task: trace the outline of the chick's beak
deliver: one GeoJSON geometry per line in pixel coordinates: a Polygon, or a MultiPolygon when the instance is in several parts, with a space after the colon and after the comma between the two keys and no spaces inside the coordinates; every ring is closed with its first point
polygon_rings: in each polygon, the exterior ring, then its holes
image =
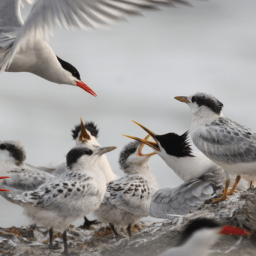
{"type": "MultiPolygon", "coordinates": [[[[142,142],[137,152],[137,155],[140,156],[145,156],[150,157],[156,154],[156,152],[153,152],[148,154],[144,154],[143,155],[142,150],[145,144],[143,143],[142,142]]],[[[144,140],[147,141],[150,136],[151,135],[147,135],[144,140]]]]}
{"type": "Polygon", "coordinates": [[[156,139],[156,137],[157,135],[153,132],[148,129],[142,125],[134,121],[132,121],[138,125],[148,133],[155,141],[155,142],[148,141],[147,139],[141,139],[136,137],[125,135],[123,135],[123,136],[136,140],[145,144],[158,151],[161,151],[159,147],[158,142],[156,139]]]}
{"type": "Polygon", "coordinates": [[[88,86],[83,82],[81,81],[75,81],[77,85],[77,86],[81,88],[95,97],[97,97],[97,94],[88,86]]]}
{"type": "Polygon", "coordinates": [[[188,99],[188,97],[182,96],[178,96],[174,98],[177,100],[185,103],[191,103],[188,99]]]}
{"type": "Polygon", "coordinates": [[[95,154],[101,155],[111,151],[117,148],[114,146],[112,147],[106,147],[100,148],[98,152],[95,154]]]}
{"type": "Polygon", "coordinates": [[[87,142],[87,140],[91,140],[91,138],[89,134],[87,132],[84,126],[82,118],[80,118],[81,126],[81,132],[79,137],[79,141],[83,143],[83,142],[87,142]]]}

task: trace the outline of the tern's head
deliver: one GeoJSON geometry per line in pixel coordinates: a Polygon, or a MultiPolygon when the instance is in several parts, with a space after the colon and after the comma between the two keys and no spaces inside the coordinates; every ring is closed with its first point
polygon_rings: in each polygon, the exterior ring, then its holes
{"type": "Polygon", "coordinates": [[[193,157],[192,150],[188,140],[188,131],[181,135],[178,135],[174,133],[169,133],[162,135],[158,135],[153,132],[144,126],[134,121],[134,122],[147,132],[154,140],[154,142],[139,138],[125,135],[125,136],[136,140],[145,144],[149,146],[158,154],[165,160],[170,156],[179,157],[193,157]]]}
{"type": "Polygon", "coordinates": [[[57,56],[56,56],[63,69],[63,79],[65,79],[65,83],[77,86],[81,88],[92,95],[96,97],[97,97],[97,94],[88,86],[83,82],[81,81],[80,74],[76,68],[74,66],[67,62],[61,59],[57,56]]]}
{"type": "Polygon", "coordinates": [[[180,246],[186,243],[190,243],[193,244],[194,248],[200,248],[209,249],[211,245],[213,245],[217,240],[220,234],[227,235],[240,235],[247,236],[251,235],[251,233],[245,230],[238,227],[235,227],[228,225],[221,226],[220,224],[213,220],[205,218],[199,218],[189,222],[183,231],[178,245],[180,246]]]}
{"type": "MultiPolygon", "coordinates": [[[[133,168],[137,172],[138,172],[140,167],[142,167],[147,164],[151,156],[152,156],[157,153],[153,152],[148,154],[144,154],[143,155],[142,150],[144,146],[144,143],[143,143],[136,141],[128,144],[124,147],[120,154],[119,160],[120,168],[126,173],[130,174],[130,173],[133,168]]],[[[149,136],[149,135],[144,139],[147,140],[149,136]]]]}
{"type": "Polygon", "coordinates": [[[97,161],[100,156],[106,153],[115,149],[117,147],[103,147],[92,145],[87,145],[85,146],[79,146],[74,148],[69,151],[66,157],[67,165],[68,168],[71,169],[76,166],[79,169],[83,170],[84,167],[89,167],[94,165],[97,161]]]}
{"type": "Polygon", "coordinates": [[[97,127],[94,123],[95,122],[87,122],[83,123],[83,121],[81,117],[81,122],[80,124],[75,126],[75,127],[72,131],[72,136],[75,141],[76,141],[76,145],[87,144],[95,145],[99,146],[99,144],[97,140],[99,131],[97,127]]]}
{"type": "Polygon", "coordinates": [[[25,151],[23,147],[19,142],[13,141],[1,141],[0,144],[0,163],[7,163],[14,164],[18,166],[22,165],[26,158],[26,156],[25,151]]]}
{"type": "Polygon", "coordinates": [[[222,107],[223,109],[223,104],[218,100],[216,98],[209,94],[203,93],[197,93],[188,97],[183,96],[179,96],[175,97],[175,99],[188,104],[191,109],[192,113],[193,114],[197,115],[203,113],[207,113],[207,115],[212,114],[217,115],[221,115],[222,107]]]}

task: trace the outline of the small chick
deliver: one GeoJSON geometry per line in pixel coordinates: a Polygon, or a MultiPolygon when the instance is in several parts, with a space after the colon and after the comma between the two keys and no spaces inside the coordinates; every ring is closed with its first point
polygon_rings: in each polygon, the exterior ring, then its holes
{"type": "Polygon", "coordinates": [[[131,225],[143,217],[149,216],[148,214],[152,197],[158,188],[157,182],[155,177],[148,166],[148,162],[151,156],[155,154],[154,152],[149,154],[143,154],[142,151],[144,144],[139,142],[132,142],[125,146],[123,150],[121,151],[119,161],[120,167],[127,175],[114,181],[109,182],[107,185],[107,191],[103,201],[99,209],[94,212],[98,219],[103,222],[108,223],[117,237],[119,236],[114,226],[127,226],[128,235],[131,236],[131,225]]]}
{"type": "Polygon", "coordinates": [[[47,181],[52,179],[55,177],[48,173],[33,167],[28,166],[25,162],[26,156],[25,151],[23,147],[19,142],[15,141],[5,141],[1,140],[0,145],[0,175],[6,175],[10,178],[5,180],[0,180],[1,188],[7,190],[11,190],[7,193],[1,193],[1,197],[2,196],[9,201],[17,204],[17,202],[12,200],[9,196],[10,195],[14,196],[19,195],[26,191],[34,190],[47,181]]]}
{"type": "Polygon", "coordinates": [[[57,229],[63,231],[64,250],[63,254],[68,255],[67,238],[67,230],[70,224],[77,219],[96,210],[100,205],[104,197],[106,189],[106,182],[104,174],[99,167],[95,166],[95,163],[101,155],[116,148],[114,147],[108,147],[104,148],[98,147],[80,147],[82,146],[73,148],[69,151],[66,157],[67,163],[67,171],[58,177],[43,184],[36,190],[24,193],[15,199],[19,201],[23,207],[26,215],[35,221],[40,223],[49,228],[50,241],[49,248],[54,249],[57,247],[53,245],[53,229],[57,229]]]}

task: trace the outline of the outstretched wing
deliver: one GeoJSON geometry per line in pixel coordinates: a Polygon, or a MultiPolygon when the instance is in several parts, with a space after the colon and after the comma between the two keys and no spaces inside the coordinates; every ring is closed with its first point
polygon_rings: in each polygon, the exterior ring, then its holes
{"type": "Polygon", "coordinates": [[[150,208],[150,216],[154,217],[163,218],[170,218],[165,214],[172,214],[183,215],[187,214],[191,211],[198,209],[204,202],[206,200],[212,198],[213,189],[209,182],[198,179],[195,179],[188,182],[184,183],[176,188],[173,189],[169,188],[161,189],[156,192],[153,197],[150,208]]]}
{"type": "MultiPolygon", "coordinates": [[[[23,26],[18,32],[10,53],[8,53],[8,57],[2,65],[0,66],[2,71],[6,70],[9,66],[15,54],[22,48],[24,48],[28,41],[33,45],[33,40],[39,36],[43,36],[48,37],[52,32],[55,23],[62,27],[66,27],[67,29],[80,28],[85,28],[108,27],[108,23],[113,23],[125,20],[124,16],[133,15],[140,15],[140,10],[147,9],[157,9],[157,4],[167,4],[172,5],[176,3],[180,3],[187,4],[186,0],[53,0],[37,0],[32,9],[23,26]]],[[[13,8],[19,15],[19,25],[21,22],[18,6],[19,0],[0,0],[5,2],[8,6],[8,1],[13,2],[13,8]]],[[[15,20],[18,22],[17,14],[15,20]]],[[[6,5],[2,5],[3,10],[6,5]]]]}
{"type": "Polygon", "coordinates": [[[194,134],[192,139],[195,145],[207,156],[211,159],[221,162],[232,163],[251,162],[256,160],[256,134],[251,132],[251,130],[229,119],[224,117],[220,117],[209,125],[207,125],[194,134]]]}
{"type": "Polygon", "coordinates": [[[103,203],[107,204],[111,204],[113,206],[131,213],[135,215],[143,215],[147,216],[152,196],[152,193],[148,185],[148,181],[139,175],[131,175],[131,176],[120,178],[119,180],[108,183],[107,190],[103,203]]]}

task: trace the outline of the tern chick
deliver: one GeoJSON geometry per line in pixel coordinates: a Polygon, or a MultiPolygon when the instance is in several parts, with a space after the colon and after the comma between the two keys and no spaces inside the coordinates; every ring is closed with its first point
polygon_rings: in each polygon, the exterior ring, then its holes
{"type": "MultiPolygon", "coordinates": [[[[83,146],[87,147],[87,145],[94,147],[97,147],[101,145],[97,141],[99,130],[96,125],[92,122],[83,122],[82,117],[81,120],[80,124],[76,125],[72,131],[72,136],[77,146],[83,146]]],[[[117,177],[112,170],[106,155],[102,154],[95,163],[103,172],[105,176],[106,179],[106,183],[116,179],[117,177]]],[[[56,176],[58,176],[66,171],[67,166],[66,163],[60,164],[57,168],[53,173],[56,176]]],[[[85,229],[89,229],[92,224],[97,224],[98,222],[97,220],[93,220],[91,221],[86,218],[88,217],[84,217],[84,224],[80,227],[85,229]]]]}
{"type": "Polygon", "coordinates": [[[163,256],[205,256],[210,255],[209,251],[212,245],[219,239],[221,234],[226,235],[233,235],[248,236],[252,234],[246,230],[240,228],[227,225],[222,226],[215,221],[205,218],[200,218],[191,221],[185,228],[182,233],[178,246],[170,249],[160,255],[163,256]]]}
{"type": "Polygon", "coordinates": [[[26,215],[35,221],[40,223],[49,228],[50,242],[49,248],[54,249],[53,240],[53,229],[63,230],[64,254],[68,256],[67,239],[66,233],[69,226],[72,222],[81,217],[92,212],[98,208],[104,197],[106,189],[106,183],[104,174],[95,164],[95,163],[101,155],[116,148],[115,147],[97,148],[88,146],[87,148],[83,147],[75,147],[69,151],[66,158],[67,162],[67,171],[58,177],[43,184],[36,190],[24,193],[15,199],[19,201],[24,208],[26,215]]]}
{"type": "MultiPolygon", "coordinates": [[[[212,198],[213,194],[224,188],[225,184],[226,175],[225,171],[200,152],[193,152],[188,137],[188,131],[181,135],[173,133],[169,133],[162,135],[158,135],[153,132],[139,123],[134,122],[146,131],[153,138],[155,142],[150,141],[131,136],[125,136],[144,143],[152,148],[166,163],[184,182],[184,183],[175,188],[166,188],[158,190],[153,197],[150,209],[150,215],[154,217],[167,218],[166,214],[179,214],[183,215],[199,208],[203,204],[205,200],[212,198]]],[[[243,180],[239,189],[243,190],[247,189],[249,185],[247,181],[243,180]]],[[[235,175],[231,178],[235,179],[235,175]]]]}
{"type": "Polygon", "coordinates": [[[3,141],[3,139],[0,143],[0,175],[8,175],[9,179],[1,180],[2,188],[10,191],[11,192],[1,194],[4,198],[13,203],[18,203],[12,200],[9,196],[10,195],[14,196],[22,194],[23,192],[33,190],[37,188],[42,184],[49,180],[53,179],[55,177],[48,173],[33,167],[27,166],[25,162],[26,156],[25,151],[23,147],[19,142],[15,141],[3,141]]]}
{"type": "Polygon", "coordinates": [[[121,151],[119,160],[120,168],[126,173],[125,177],[116,180],[108,183],[106,193],[103,201],[99,209],[94,212],[97,217],[100,221],[108,223],[117,237],[119,236],[115,228],[117,226],[127,226],[128,235],[131,236],[131,225],[143,217],[149,216],[148,214],[152,197],[158,188],[157,182],[155,177],[148,166],[148,162],[151,156],[156,153],[144,154],[142,152],[143,144],[139,142],[132,142],[125,146],[123,150],[121,151]]]}
{"type": "Polygon", "coordinates": [[[192,140],[199,150],[203,152],[207,157],[220,166],[229,173],[237,175],[236,181],[230,192],[227,191],[230,183],[230,179],[227,179],[225,189],[221,198],[214,200],[216,202],[227,199],[227,194],[234,194],[237,185],[242,177],[249,181],[254,181],[256,178],[256,134],[250,130],[250,129],[223,116],[222,110],[223,104],[210,94],[202,93],[197,93],[189,97],[179,96],[174,98],[180,101],[187,103],[191,110],[192,114],[192,119],[190,132],[192,140]]]}

